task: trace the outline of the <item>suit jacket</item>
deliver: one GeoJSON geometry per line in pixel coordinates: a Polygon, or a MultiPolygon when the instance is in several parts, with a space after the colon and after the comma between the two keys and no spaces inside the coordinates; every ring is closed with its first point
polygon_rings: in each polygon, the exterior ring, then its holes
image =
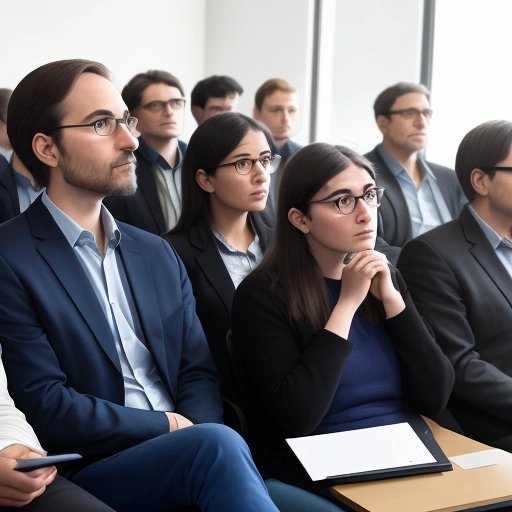
{"type": "MultiPolygon", "coordinates": [[[[105,198],[104,203],[115,218],[121,221],[158,235],[165,233],[167,229],[163,212],[158,195],[158,191],[155,177],[156,165],[145,153],[140,150],[136,150],[135,155],[137,159],[136,173],[137,179],[137,191],[131,196],[118,196],[105,198]]],[[[184,142],[178,140],[178,145],[182,153],[185,153],[187,146],[184,142]]]]}
{"type": "MultiPolygon", "coordinates": [[[[374,166],[378,185],[386,188],[379,211],[380,221],[379,225],[381,229],[379,233],[389,245],[401,247],[412,237],[412,225],[409,210],[403,193],[399,183],[375,147],[371,152],[364,155],[374,166]]],[[[458,182],[455,172],[451,169],[431,162],[427,162],[435,177],[452,218],[456,218],[467,200],[458,182]]]]}
{"type": "Polygon", "coordinates": [[[17,188],[12,168],[9,163],[4,157],[0,155],[0,223],[4,222],[14,217],[20,213],[19,202],[17,188]]]}
{"type": "Polygon", "coordinates": [[[279,156],[280,156],[279,165],[275,172],[271,175],[271,179],[267,203],[263,214],[263,218],[265,223],[270,226],[275,226],[275,218],[277,211],[277,204],[281,180],[286,161],[297,151],[302,148],[302,146],[289,139],[283,146],[276,151],[279,156]]]}
{"type": "MultiPolygon", "coordinates": [[[[301,486],[308,480],[293,454],[285,442],[285,438],[311,435],[316,430],[329,409],[345,365],[350,363],[351,344],[324,328],[314,332],[305,322],[290,321],[287,302],[278,285],[273,285],[268,277],[256,271],[248,276],[238,287],[234,297],[232,316],[232,333],[235,352],[247,374],[246,397],[241,403],[245,409],[251,433],[250,443],[253,455],[264,477],[276,477],[301,486]]],[[[448,359],[436,344],[432,333],[419,315],[400,275],[392,268],[393,278],[404,298],[406,309],[396,317],[386,320],[384,324],[393,342],[399,361],[405,398],[415,411],[431,416],[437,414],[445,408],[453,383],[453,369],[448,359]]]]}
{"type": "MultiPolygon", "coordinates": [[[[23,214],[0,226],[0,280],[2,287],[0,298],[0,341],[11,394],[46,448],[51,451],[76,451],[89,456],[102,456],[116,452],[169,431],[168,418],[161,412],[125,407],[123,376],[113,337],[94,290],[72,249],[39,197],[23,214]]],[[[172,248],[162,239],[120,222],[121,240],[118,250],[124,266],[148,350],[152,353],[159,375],[174,402],[176,411],[196,422],[221,422],[222,415],[217,376],[201,325],[195,313],[195,303],[186,271],[172,248]]]]}
{"type": "Polygon", "coordinates": [[[449,408],[466,434],[487,443],[512,451],[512,279],[496,255],[494,250],[471,213],[466,206],[458,219],[432,230],[409,242],[402,250],[399,265],[418,308],[434,330],[437,342],[449,357],[455,369],[456,380],[449,408]]]}
{"type": "MultiPolygon", "coordinates": [[[[226,335],[231,326],[231,310],[235,287],[226,267],[219,253],[212,230],[209,224],[203,221],[195,224],[189,232],[183,232],[169,233],[164,236],[174,247],[184,263],[191,281],[193,290],[197,303],[197,312],[203,327],[215,362],[221,376],[222,388],[225,395],[232,398],[237,396],[230,358],[226,343],[226,335]]],[[[272,236],[272,231],[261,220],[258,214],[249,215],[264,251],[268,246],[272,236]]]]}

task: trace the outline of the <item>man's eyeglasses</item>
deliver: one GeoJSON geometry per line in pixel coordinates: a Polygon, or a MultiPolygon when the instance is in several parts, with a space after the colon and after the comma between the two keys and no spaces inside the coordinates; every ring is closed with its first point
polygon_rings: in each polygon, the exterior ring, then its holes
{"type": "Polygon", "coordinates": [[[334,203],[337,209],[344,215],[352,214],[355,209],[358,201],[361,199],[370,207],[376,207],[380,206],[383,195],[385,189],[380,187],[374,187],[365,191],[362,195],[356,196],[349,194],[345,194],[335,199],[327,199],[310,201],[305,204],[323,204],[334,203]]]}
{"type": "Polygon", "coordinates": [[[96,133],[101,136],[108,136],[114,133],[118,125],[124,124],[133,135],[136,131],[138,119],[126,113],[123,118],[105,117],[89,123],[67,125],[63,125],[52,128],[49,132],[50,133],[57,130],[68,128],[89,127],[93,127],[96,133]]]}
{"type": "Polygon", "coordinates": [[[502,166],[479,166],[475,168],[481,169],[487,172],[491,171],[495,171],[512,172],[512,167],[502,166]]]}
{"type": "Polygon", "coordinates": [[[395,115],[399,115],[406,119],[414,119],[421,115],[423,115],[427,121],[431,120],[433,114],[433,110],[428,108],[424,109],[419,109],[413,107],[409,108],[396,110],[391,110],[387,112],[386,116],[395,115]]]}
{"type": "Polygon", "coordinates": [[[184,107],[186,102],[185,98],[172,98],[166,101],[162,100],[155,100],[147,103],[141,107],[152,112],[160,112],[164,110],[169,104],[172,110],[177,111],[182,110],[184,107]]]}
{"type": "Polygon", "coordinates": [[[278,155],[266,155],[256,159],[243,158],[236,161],[222,164],[220,164],[216,167],[234,166],[237,173],[241,175],[246,175],[250,173],[253,169],[254,165],[259,162],[266,172],[270,174],[276,170],[278,166],[281,157],[278,155]]]}

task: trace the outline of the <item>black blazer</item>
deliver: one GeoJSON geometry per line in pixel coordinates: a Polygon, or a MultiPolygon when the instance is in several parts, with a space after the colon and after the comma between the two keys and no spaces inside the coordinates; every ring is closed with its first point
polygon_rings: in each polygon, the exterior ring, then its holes
{"type": "MultiPolygon", "coordinates": [[[[374,166],[378,185],[386,189],[379,211],[380,221],[379,225],[380,229],[379,234],[389,245],[401,247],[412,237],[412,225],[410,215],[404,195],[400,186],[395,177],[375,147],[371,152],[364,155],[374,166]]],[[[430,162],[426,162],[437,179],[439,187],[452,218],[456,218],[467,200],[461,188],[454,170],[430,162]]]]}
{"type": "MultiPolygon", "coordinates": [[[[288,437],[307,436],[314,432],[329,409],[345,365],[350,363],[351,343],[323,328],[315,332],[303,322],[290,321],[287,303],[278,286],[272,286],[267,276],[254,272],[241,283],[235,294],[232,312],[232,332],[235,354],[246,372],[245,399],[240,403],[245,410],[251,434],[249,440],[253,455],[264,477],[276,477],[306,488],[311,482],[285,442],[288,437]]],[[[432,333],[418,313],[400,275],[392,266],[393,281],[404,297],[406,309],[396,317],[386,320],[384,324],[391,337],[396,350],[402,374],[404,397],[417,412],[432,416],[444,410],[453,385],[453,369],[448,359],[436,344],[432,333]]]]}
{"type": "Polygon", "coordinates": [[[19,201],[16,184],[12,168],[7,160],[0,154],[0,223],[4,222],[14,217],[20,213],[19,201]]]}
{"type": "MultiPolygon", "coordinates": [[[[171,232],[162,236],[173,245],[184,264],[192,284],[194,295],[196,299],[196,310],[206,335],[215,362],[221,376],[222,390],[225,395],[231,398],[236,398],[237,394],[233,378],[231,365],[226,343],[226,335],[231,326],[231,309],[235,288],[227,269],[219,253],[212,230],[208,223],[203,221],[194,225],[189,232],[171,232]]],[[[258,214],[249,214],[264,251],[268,246],[272,236],[272,230],[265,225],[258,214]]]]}
{"type": "MultiPolygon", "coordinates": [[[[137,191],[131,196],[118,196],[105,198],[103,202],[116,219],[153,233],[159,235],[167,231],[163,211],[159,199],[157,186],[155,178],[155,163],[144,153],[138,149],[134,152],[137,159],[136,175],[137,177],[137,191]]],[[[181,141],[177,141],[182,154],[185,154],[187,145],[181,141]]]]}
{"type": "Polygon", "coordinates": [[[456,380],[449,408],[467,436],[512,452],[512,279],[496,255],[494,250],[471,213],[466,206],[458,219],[425,233],[406,244],[399,259],[399,265],[418,308],[434,330],[437,342],[455,366],[456,380]]]}

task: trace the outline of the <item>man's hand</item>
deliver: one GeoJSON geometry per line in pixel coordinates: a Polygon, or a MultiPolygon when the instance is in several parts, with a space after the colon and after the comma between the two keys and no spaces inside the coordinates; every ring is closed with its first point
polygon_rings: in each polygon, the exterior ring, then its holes
{"type": "Polygon", "coordinates": [[[170,427],[170,431],[173,431],[188,427],[194,424],[189,420],[183,416],[179,414],[170,412],[165,412],[166,415],[169,421],[170,427]]]}
{"type": "Polygon", "coordinates": [[[0,451],[0,506],[7,507],[20,507],[29,503],[44,492],[46,488],[55,478],[57,471],[54,466],[40,469],[24,473],[15,470],[16,459],[41,457],[42,454],[34,451],[27,447],[19,444],[15,444],[7,447],[0,451]]]}

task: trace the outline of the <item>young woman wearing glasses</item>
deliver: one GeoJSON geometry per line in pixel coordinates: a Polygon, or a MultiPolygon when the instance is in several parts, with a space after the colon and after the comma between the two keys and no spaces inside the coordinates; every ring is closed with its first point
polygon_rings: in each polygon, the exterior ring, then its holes
{"type": "Polygon", "coordinates": [[[316,142],[300,150],[288,161],[284,170],[278,202],[274,239],[261,264],[236,290],[232,312],[232,331],[235,354],[246,371],[245,396],[243,401],[250,430],[253,455],[264,477],[271,477],[324,494],[326,485],[312,482],[285,442],[285,438],[356,429],[406,421],[412,412],[435,416],[445,408],[454,380],[452,367],[437,345],[431,332],[419,315],[397,270],[389,265],[384,255],[374,250],[377,226],[377,211],[383,191],[376,185],[374,171],[367,160],[350,149],[316,142]]]}
{"type": "Polygon", "coordinates": [[[232,397],[235,392],[228,351],[226,345],[226,335],[230,327],[231,302],[236,288],[245,275],[260,262],[262,255],[270,241],[272,232],[261,220],[259,213],[265,208],[273,162],[273,156],[269,142],[271,138],[258,123],[245,115],[230,112],[211,117],[198,127],[190,139],[183,163],[182,178],[182,213],[177,225],[172,231],[164,236],[174,246],[184,263],[191,280],[197,304],[197,312],[206,334],[215,361],[221,377],[224,393],[232,397]]]}

